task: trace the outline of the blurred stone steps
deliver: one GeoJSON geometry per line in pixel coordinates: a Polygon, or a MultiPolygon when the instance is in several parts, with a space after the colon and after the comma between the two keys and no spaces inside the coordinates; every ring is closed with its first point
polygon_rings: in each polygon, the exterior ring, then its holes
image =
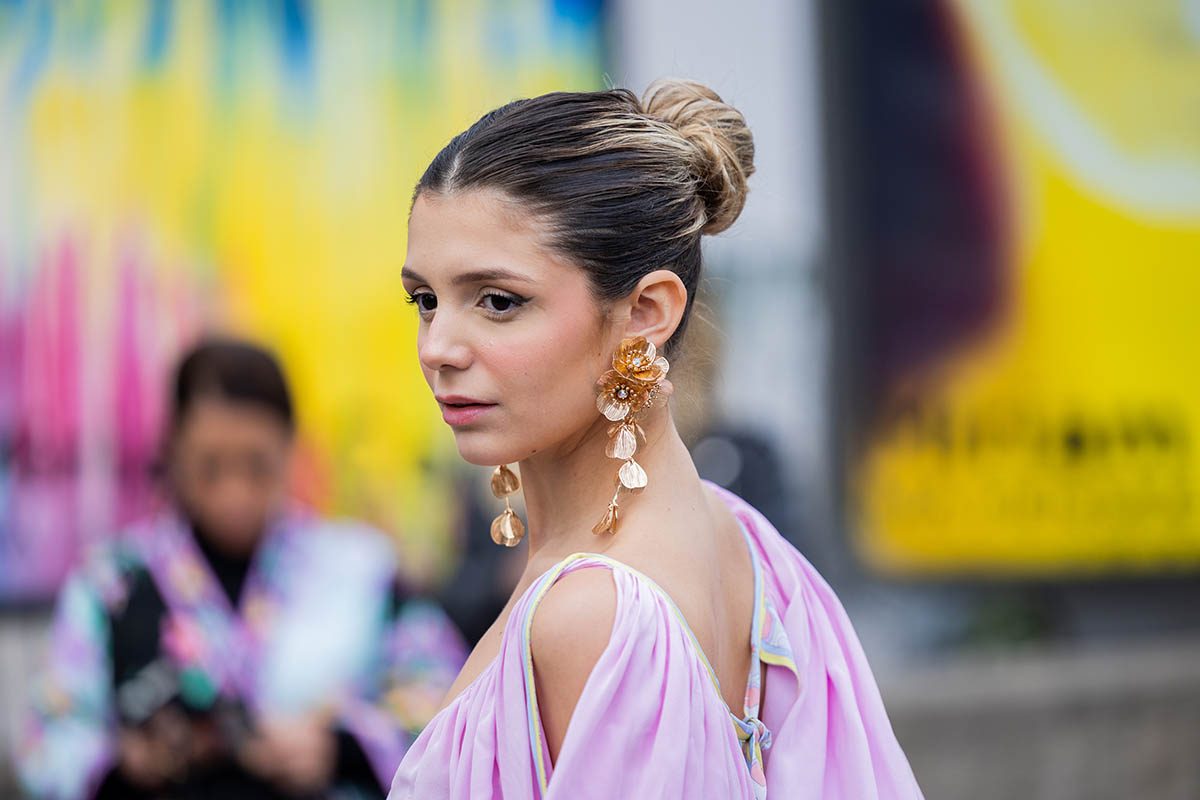
{"type": "Polygon", "coordinates": [[[1042,648],[962,656],[945,663],[919,668],[881,680],[881,689],[896,731],[928,800],[1013,800],[1121,800],[1149,798],[1156,800],[1197,800],[1200,796],[1200,639],[1167,639],[1087,646],[1042,648]]]}

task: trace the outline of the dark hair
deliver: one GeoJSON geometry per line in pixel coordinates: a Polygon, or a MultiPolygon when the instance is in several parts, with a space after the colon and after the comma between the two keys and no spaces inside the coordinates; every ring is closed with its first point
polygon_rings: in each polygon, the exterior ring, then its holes
{"type": "Polygon", "coordinates": [[[193,404],[199,399],[213,398],[254,405],[273,413],[291,434],[294,430],[294,413],[290,393],[280,365],[271,353],[257,345],[231,339],[207,338],[184,354],[176,369],[171,400],[171,432],[177,431],[193,404]]]}
{"type": "Polygon", "coordinates": [[[753,166],[754,143],[742,115],[707,87],[691,81],[669,79],[653,83],[641,101],[626,89],[591,92],[559,92],[516,101],[488,113],[439,152],[420,179],[415,192],[451,192],[470,189],[497,189],[549,224],[552,246],[587,270],[596,296],[607,301],[628,295],[640,279],[656,269],[667,268],[678,274],[688,292],[688,304],[679,327],[666,346],[668,350],[684,333],[701,271],[701,235],[726,230],[742,211],[753,166]]]}

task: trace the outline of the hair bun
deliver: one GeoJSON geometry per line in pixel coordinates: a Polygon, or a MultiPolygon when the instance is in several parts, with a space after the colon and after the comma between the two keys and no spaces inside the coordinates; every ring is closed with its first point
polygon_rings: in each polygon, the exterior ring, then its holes
{"type": "Polygon", "coordinates": [[[746,200],[748,178],[754,171],[754,145],[752,136],[743,116],[737,109],[725,103],[715,91],[695,81],[676,78],[663,78],[652,83],[644,93],[641,104],[645,114],[674,126],[693,146],[696,158],[690,168],[697,181],[697,193],[703,204],[704,216],[700,231],[705,234],[715,234],[729,228],[741,213],[746,200]]]}

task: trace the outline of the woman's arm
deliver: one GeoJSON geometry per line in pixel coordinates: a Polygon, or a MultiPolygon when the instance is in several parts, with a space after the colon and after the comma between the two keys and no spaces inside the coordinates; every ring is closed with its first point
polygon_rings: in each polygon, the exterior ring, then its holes
{"type": "Polygon", "coordinates": [[[552,764],[557,758],[571,717],[594,667],[610,641],[616,609],[616,594],[611,571],[605,568],[588,568],[575,571],[559,579],[543,597],[532,620],[530,640],[538,705],[552,764]]]}

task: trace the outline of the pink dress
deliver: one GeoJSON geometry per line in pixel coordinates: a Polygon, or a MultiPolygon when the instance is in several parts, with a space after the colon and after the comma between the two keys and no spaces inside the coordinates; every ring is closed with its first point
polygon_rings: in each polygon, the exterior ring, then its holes
{"type": "Polygon", "coordinates": [[[868,664],[840,602],[817,572],[756,510],[734,495],[709,484],[738,517],[754,562],[755,596],[750,679],[741,713],[733,713],[724,701],[715,674],[679,610],[667,594],[648,577],[605,555],[574,553],[541,576],[518,601],[503,633],[499,654],[472,683],[430,722],[398,766],[389,798],[481,799],[738,798],[777,798],[781,800],[922,798],[914,776],[894,735],[868,664]],[[610,568],[616,590],[616,611],[610,642],[595,665],[572,716],[556,762],[551,765],[537,705],[529,640],[533,611],[558,577],[581,568],[610,568]],[[766,664],[767,700],[760,707],[759,664],[766,664]]]}

